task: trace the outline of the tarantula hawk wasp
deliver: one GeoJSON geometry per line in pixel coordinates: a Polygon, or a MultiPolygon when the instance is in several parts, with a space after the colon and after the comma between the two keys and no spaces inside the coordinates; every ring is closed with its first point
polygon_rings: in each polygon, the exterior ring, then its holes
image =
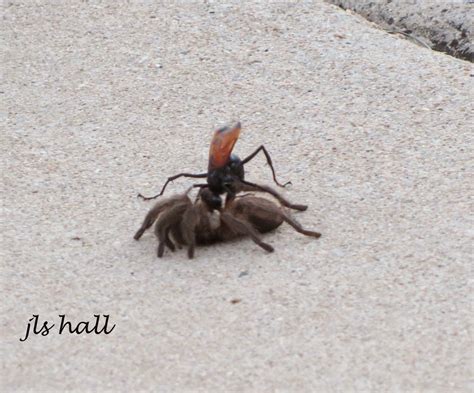
{"type": "Polygon", "coordinates": [[[279,201],[282,205],[296,210],[303,211],[307,209],[307,205],[292,204],[276,191],[268,186],[256,184],[245,180],[245,176],[244,165],[253,159],[259,152],[263,152],[272,172],[274,182],[280,187],[284,187],[292,182],[282,184],[278,182],[270,155],[263,145],[262,145],[251,154],[243,159],[232,153],[235,144],[239,137],[242,123],[238,122],[229,126],[222,127],[216,130],[212,139],[209,154],[208,172],[199,174],[181,173],[169,177],[158,194],[150,197],[146,197],[141,194],[137,195],[144,200],[151,200],[163,195],[166,188],[169,183],[181,177],[194,178],[207,178],[207,183],[203,184],[196,184],[192,187],[206,188],[210,190],[212,194],[212,199],[208,201],[217,208],[222,205],[221,195],[226,193],[228,200],[233,199],[237,193],[244,191],[257,191],[269,193],[279,201]]]}

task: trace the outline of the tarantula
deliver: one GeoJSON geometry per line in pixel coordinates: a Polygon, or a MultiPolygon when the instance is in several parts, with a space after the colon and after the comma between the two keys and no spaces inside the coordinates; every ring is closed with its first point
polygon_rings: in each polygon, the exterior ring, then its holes
{"type": "Polygon", "coordinates": [[[188,258],[194,258],[195,244],[209,244],[221,241],[225,241],[242,236],[249,236],[255,243],[268,252],[273,252],[274,248],[261,240],[259,234],[271,231],[286,222],[294,228],[299,233],[316,238],[321,237],[320,233],[304,229],[301,225],[285,212],[282,207],[267,199],[247,194],[241,194],[227,199],[224,207],[222,207],[220,198],[207,188],[202,188],[194,204],[188,196],[191,187],[184,194],[176,195],[160,201],[148,212],[141,227],[134,236],[134,240],[139,240],[143,233],[156,222],[154,230],[159,242],[157,252],[157,257],[162,257],[166,246],[172,251],[183,245],[188,247],[188,258]]]}

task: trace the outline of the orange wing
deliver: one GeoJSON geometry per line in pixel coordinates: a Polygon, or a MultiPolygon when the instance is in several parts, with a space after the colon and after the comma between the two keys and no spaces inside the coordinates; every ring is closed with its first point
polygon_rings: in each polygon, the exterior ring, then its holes
{"type": "Polygon", "coordinates": [[[225,166],[228,162],[234,146],[240,136],[241,126],[240,121],[230,126],[226,126],[219,129],[215,132],[211,143],[209,155],[209,170],[221,168],[225,166]]]}

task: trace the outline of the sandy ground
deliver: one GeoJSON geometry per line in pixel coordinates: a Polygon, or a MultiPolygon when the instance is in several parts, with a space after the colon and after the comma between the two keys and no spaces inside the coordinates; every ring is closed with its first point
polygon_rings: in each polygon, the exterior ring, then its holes
{"type": "MultiPolygon", "coordinates": [[[[159,6],[146,1],[127,6],[98,1],[40,4],[13,1],[4,3],[2,25],[2,106],[4,110],[2,138],[2,220],[1,391],[125,391],[154,390],[176,392],[350,392],[472,392],[472,265],[472,210],[468,172],[472,167],[473,68],[470,63],[422,48],[372,27],[367,21],[325,3],[256,2],[251,5],[181,2],[159,6]],[[152,233],[137,242],[131,240],[150,204],[136,199],[137,191],[154,193],[170,173],[206,170],[209,139],[215,126],[239,118],[245,128],[235,149],[242,157],[263,143],[271,153],[280,179],[294,181],[286,197],[311,206],[307,212],[294,215],[306,226],[323,232],[321,240],[306,239],[285,225],[264,238],[277,249],[269,255],[248,240],[198,249],[195,261],[187,260],[183,251],[157,259],[152,233]],[[58,335],[59,313],[76,322],[94,320],[93,314],[108,314],[116,327],[110,335],[58,335]],[[32,314],[57,325],[48,336],[35,335],[20,343],[32,314]]],[[[260,158],[248,165],[248,179],[271,184],[270,170],[260,158]]],[[[174,183],[168,194],[185,190],[188,180],[174,183]]]]}
{"type": "Polygon", "coordinates": [[[379,25],[392,33],[399,32],[403,33],[405,37],[422,46],[429,47],[469,61],[474,62],[474,0],[453,0],[445,1],[423,0],[335,0],[325,0],[331,3],[356,12],[379,25]]]}

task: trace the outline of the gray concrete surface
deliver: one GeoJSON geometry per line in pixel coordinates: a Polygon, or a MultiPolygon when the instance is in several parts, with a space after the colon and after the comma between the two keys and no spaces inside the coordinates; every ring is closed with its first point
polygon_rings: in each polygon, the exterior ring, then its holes
{"type": "Polygon", "coordinates": [[[417,0],[408,1],[404,0],[326,0],[330,3],[335,4],[344,9],[356,12],[379,25],[392,33],[399,32],[409,39],[418,44],[438,51],[442,51],[457,57],[474,62],[474,0],[451,0],[447,1],[417,0]]]}
{"type": "MultiPolygon", "coordinates": [[[[2,20],[2,106],[5,113],[2,132],[2,215],[1,390],[5,392],[36,391],[304,392],[472,392],[472,349],[472,208],[470,204],[472,159],[473,65],[440,53],[424,50],[323,2],[256,2],[251,5],[184,2],[157,5],[149,1],[120,6],[114,2],[12,2],[4,4],[2,20]],[[310,205],[309,211],[295,216],[305,225],[323,232],[321,240],[306,239],[285,226],[264,238],[276,247],[276,253],[268,255],[247,240],[198,249],[196,260],[188,261],[183,251],[155,258],[155,240],[150,233],[137,243],[132,238],[150,204],[136,200],[136,191],[155,192],[167,176],[182,170],[205,170],[210,137],[215,126],[239,118],[245,127],[235,150],[243,156],[263,142],[272,153],[279,178],[294,181],[287,198],[310,205]],[[59,335],[57,331],[20,342],[32,313],[57,324],[59,313],[74,321],[91,320],[96,313],[109,314],[116,327],[110,335],[59,335]]],[[[248,166],[248,178],[271,184],[270,171],[261,158],[248,166]]],[[[168,193],[185,190],[187,181],[175,182],[168,193]]]]}

